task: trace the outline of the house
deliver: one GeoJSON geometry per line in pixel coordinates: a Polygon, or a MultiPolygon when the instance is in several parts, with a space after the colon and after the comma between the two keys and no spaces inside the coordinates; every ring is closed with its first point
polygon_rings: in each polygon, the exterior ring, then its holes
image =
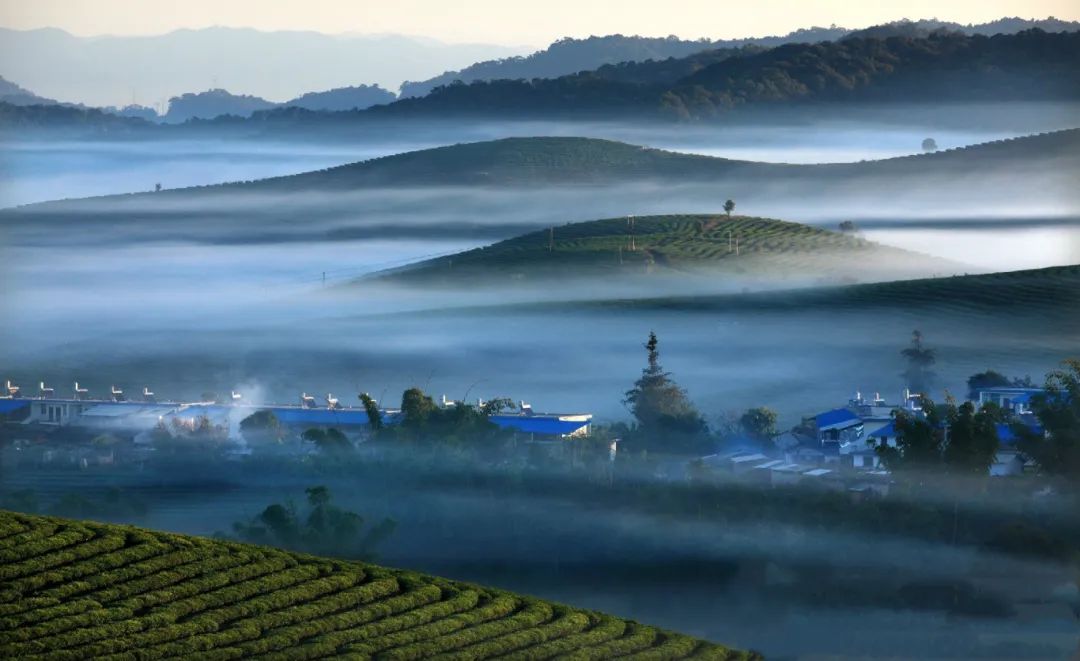
{"type": "Polygon", "coordinates": [[[30,405],[28,416],[22,420],[26,424],[36,424],[52,426],[63,426],[74,423],[81,415],[84,409],[88,408],[94,403],[75,400],[51,399],[38,399],[34,400],[23,400],[30,405]]]}
{"type": "Polygon", "coordinates": [[[88,406],[81,412],[74,423],[81,427],[94,430],[123,432],[132,431],[143,431],[153,428],[166,416],[175,412],[176,406],[161,405],[133,402],[93,403],[87,402],[88,406]]]}
{"type": "Polygon", "coordinates": [[[852,463],[852,467],[861,470],[878,470],[882,468],[882,461],[875,448],[880,447],[897,447],[899,437],[894,421],[890,420],[887,424],[882,425],[867,435],[863,447],[855,449],[848,453],[852,463]]]}
{"type": "Polygon", "coordinates": [[[556,413],[535,413],[530,405],[522,402],[519,413],[513,414],[497,414],[489,416],[489,421],[503,429],[509,429],[529,437],[529,440],[556,440],[588,436],[591,432],[592,415],[583,413],[560,414],[556,413]]]}
{"type": "Polygon", "coordinates": [[[817,438],[822,450],[826,455],[839,456],[841,446],[849,446],[853,443],[857,443],[863,441],[864,422],[856,413],[846,407],[825,412],[814,417],[817,438]]]}
{"type": "Polygon", "coordinates": [[[990,387],[977,389],[975,401],[979,408],[988,403],[992,403],[1018,416],[1031,414],[1031,400],[1032,396],[1044,393],[1045,389],[1032,387],[1022,387],[1004,386],[1002,387],[990,387]]]}
{"type": "MultiPolygon", "coordinates": [[[[998,477],[1018,475],[1023,474],[1028,467],[1032,466],[1031,460],[1018,449],[1018,438],[1010,424],[1000,423],[995,426],[1000,444],[993,463],[990,468],[990,475],[998,477]]],[[[1043,433],[1040,426],[1028,424],[1029,428],[1036,434],[1043,433]]]]}
{"type": "Polygon", "coordinates": [[[29,414],[30,400],[25,399],[7,398],[0,398],[0,422],[12,422],[24,420],[29,414]]]}
{"type": "Polygon", "coordinates": [[[858,390],[850,401],[848,408],[853,411],[864,421],[886,421],[890,419],[895,406],[887,403],[885,399],[881,397],[880,393],[874,393],[873,399],[865,399],[858,390]]]}

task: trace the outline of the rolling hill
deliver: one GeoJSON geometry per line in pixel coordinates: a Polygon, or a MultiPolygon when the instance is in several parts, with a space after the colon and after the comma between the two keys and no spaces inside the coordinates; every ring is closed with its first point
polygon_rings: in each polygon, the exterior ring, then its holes
{"type": "Polygon", "coordinates": [[[625,276],[713,276],[718,273],[740,276],[740,281],[760,275],[767,278],[798,277],[821,280],[843,277],[881,278],[955,269],[951,263],[874,243],[855,236],[777,220],[741,216],[707,215],[683,215],[618,218],[575,223],[533,232],[495,244],[379,273],[364,279],[406,283],[501,286],[521,282],[591,278],[625,280],[625,276]]]}
{"type": "Polygon", "coordinates": [[[173,191],[167,194],[217,190],[285,191],[306,190],[346,190],[375,187],[452,186],[527,186],[549,184],[581,185],[621,183],[644,180],[678,183],[716,181],[729,177],[769,178],[776,180],[805,179],[849,181],[854,177],[902,177],[911,175],[931,179],[963,169],[968,178],[1006,166],[1022,170],[1046,168],[1048,174],[1080,167],[1080,129],[1070,129],[938,152],[856,163],[795,165],[754,162],[662,150],[602,139],[567,137],[509,138],[413,151],[290,176],[173,191]]]}
{"type": "Polygon", "coordinates": [[[156,532],[130,527],[0,512],[0,656],[10,658],[73,659],[104,657],[151,659],[171,657],[215,659],[264,658],[295,659],[338,658],[420,659],[553,658],[603,659],[621,656],[645,659],[755,659],[759,656],[613,617],[500,591],[373,565],[317,558],[268,548],[156,532]]]}
{"type": "MultiPolygon", "coordinates": [[[[12,242],[25,232],[54,242],[60,225],[81,229],[60,234],[68,240],[95,240],[122,229],[125,239],[191,238],[208,232],[213,241],[338,240],[363,235],[432,237],[456,235],[479,239],[501,239],[569,220],[637,213],[694,212],[717,209],[728,196],[747,209],[775,200],[795,200],[806,210],[844,220],[852,205],[893,210],[893,218],[903,218],[906,209],[966,205],[976,208],[1015,204],[1021,187],[1034,199],[1055,200],[1063,214],[1075,214],[1080,205],[1074,182],[1080,169],[1080,130],[1074,129],[919,155],[856,163],[801,165],[761,163],[666,151],[604,140],[581,138],[514,138],[420,150],[295,175],[219,185],[56,201],[0,210],[0,218],[12,242]],[[505,205],[501,192],[534,196],[557,189],[561,202],[547,209],[505,205]],[[398,211],[372,198],[418,189],[428,189],[411,208],[398,211]],[[461,211],[450,223],[434,220],[447,208],[461,211]],[[83,231],[92,226],[109,229],[105,234],[83,231]],[[433,195],[454,205],[423,201],[433,195]]],[[[78,113],[88,123],[119,122],[134,134],[149,124],[95,112],[53,107],[53,113],[78,113]]],[[[26,107],[0,105],[0,116],[9,113],[17,124],[26,107]]],[[[762,212],[801,219],[784,210],[762,212]]]]}
{"type": "Polygon", "coordinates": [[[1030,325],[1030,319],[1037,318],[1042,325],[1054,321],[1053,332],[1066,337],[1080,333],[1080,264],[1016,271],[907,280],[733,295],[646,298],[593,302],[596,307],[612,309],[659,309],[692,312],[736,311],[859,310],[941,311],[951,316],[961,317],[970,314],[1003,316],[1020,325],[1030,325]]]}

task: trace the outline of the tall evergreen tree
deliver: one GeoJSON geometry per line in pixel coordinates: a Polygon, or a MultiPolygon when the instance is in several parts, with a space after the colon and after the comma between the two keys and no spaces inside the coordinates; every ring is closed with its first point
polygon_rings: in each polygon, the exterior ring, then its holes
{"type": "Polygon", "coordinates": [[[907,367],[901,376],[905,379],[906,384],[914,393],[927,394],[936,376],[932,368],[936,361],[936,350],[926,347],[923,343],[923,334],[918,330],[913,330],[910,346],[900,351],[907,362],[907,367]]]}
{"type": "Polygon", "coordinates": [[[673,381],[670,374],[664,370],[659,361],[658,338],[654,332],[650,332],[648,342],[644,345],[647,351],[647,365],[632,389],[626,392],[624,401],[637,421],[637,433],[645,449],[657,449],[675,452],[691,451],[697,448],[707,434],[707,426],[703,418],[690,401],[685,391],[673,381]]]}

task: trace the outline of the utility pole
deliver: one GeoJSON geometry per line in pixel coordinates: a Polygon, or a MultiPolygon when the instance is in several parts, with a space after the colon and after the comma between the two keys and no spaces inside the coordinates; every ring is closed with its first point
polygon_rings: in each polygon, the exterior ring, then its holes
{"type": "Polygon", "coordinates": [[[549,231],[549,240],[548,244],[549,252],[553,252],[554,238],[554,228],[550,226],[549,231]]]}
{"type": "Polygon", "coordinates": [[[735,248],[736,256],[739,256],[740,252],[739,251],[739,238],[737,235],[735,238],[735,248]]]}
{"type": "Polygon", "coordinates": [[[729,254],[734,251],[733,250],[733,244],[732,233],[729,229],[728,234],[728,250],[729,254]]]}

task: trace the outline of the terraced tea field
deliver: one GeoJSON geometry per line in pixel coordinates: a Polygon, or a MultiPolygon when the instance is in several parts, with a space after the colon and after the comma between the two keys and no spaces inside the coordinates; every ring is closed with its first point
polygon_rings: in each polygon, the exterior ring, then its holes
{"type": "Polygon", "coordinates": [[[467,584],[359,563],[322,559],[274,549],[150,531],[137,528],[0,512],[0,657],[28,659],[164,659],[319,659],[323,658],[440,659],[608,659],[753,659],[757,656],[606,615],[467,584]]]}
{"type": "Polygon", "coordinates": [[[856,236],[783,221],[756,217],[713,215],[673,215],[598,220],[564,225],[530,233],[484,247],[426,261],[373,276],[403,281],[448,281],[473,280],[491,283],[500,281],[621,274],[703,274],[719,271],[776,276],[822,276],[862,272],[884,274],[941,271],[952,268],[948,262],[872,242],[856,236]]]}

